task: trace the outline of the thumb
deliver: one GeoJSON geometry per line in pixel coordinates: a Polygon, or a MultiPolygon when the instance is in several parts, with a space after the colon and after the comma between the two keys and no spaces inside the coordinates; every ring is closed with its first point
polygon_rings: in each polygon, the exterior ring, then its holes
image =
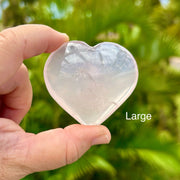
{"type": "Polygon", "coordinates": [[[81,125],[75,124],[77,125],[71,125],[63,129],[60,128],[43,132],[33,136],[28,140],[28,150],[26,154],[26,158],[25,162],[28,167],[34,172],[39,171],[52,170],[73,162],[80,158],[92,145],[99,144],[105,144],[110,143],[111,135],[108,129],[104,126],[89,126],[81,125]]]}

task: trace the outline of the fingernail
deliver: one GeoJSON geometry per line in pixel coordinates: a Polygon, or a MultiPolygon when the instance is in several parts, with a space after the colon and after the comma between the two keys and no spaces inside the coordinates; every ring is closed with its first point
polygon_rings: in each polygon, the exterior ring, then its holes
{"type": "Polygon", "coordinates": [[[92,145],[103,144],[108,144],[109,143],[111,139],[110,135],[106,134],[102,134],[104,135],[101,135],[97,137],[92,141],[92,145]]]}
{"type": "Polygon", "coordinates": [[[65,41],[69,41],[69,36],[65,33],[60,33],[65,37],[65,41]]]}

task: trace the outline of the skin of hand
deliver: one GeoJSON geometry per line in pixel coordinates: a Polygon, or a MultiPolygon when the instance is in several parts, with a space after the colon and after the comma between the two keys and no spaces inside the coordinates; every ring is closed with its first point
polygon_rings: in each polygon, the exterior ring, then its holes
{"type": "Polygon", "coordinates": [[[76,124],[67,127],[63,129],[59,128],[46,131],[37,134],[27,133],[18,125],[30,108],[32,99],[32,87],[28,75],[28,71],[26,67],[23,63],[23,60],[43,53],[50,53],[56,49],[69,39],[67,35],[56,31],[45,25],[22,25],[7,29],[0,32],[0,180],[17,180],[23,178],[30,173],[55,169],[75,161],[83,155],[92,145],[101,144],[105,144],[110,143],[111,135],[108,129],[104,126],[100,125],[88,126],[76,124]]]}

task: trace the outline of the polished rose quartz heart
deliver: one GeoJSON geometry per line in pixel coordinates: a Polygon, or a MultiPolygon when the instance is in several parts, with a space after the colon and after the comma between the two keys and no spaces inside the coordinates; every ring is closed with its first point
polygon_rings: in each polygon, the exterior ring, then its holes
{"type": "Polygon", "coordinates": [[[45,65],[44,72],[44,78],[48,90],[51,95],[58,104],[81,124],[91,125],[100,124],[106,120],[132,93],[137,83],[138,77],[138,70],[136,62],[130,52],[123,47],[115,43],[108,42],[104,42],[92,47],[81,41],[71,41],[64,44],[50,55],[45,65]]]}

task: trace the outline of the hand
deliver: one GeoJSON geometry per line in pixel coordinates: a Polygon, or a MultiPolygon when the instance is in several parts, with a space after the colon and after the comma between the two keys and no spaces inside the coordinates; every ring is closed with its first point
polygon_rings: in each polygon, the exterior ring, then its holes
{"type": "Polygon", "coordinates": [[[59,128],[42,132],[36,135],[32,133],[26,133],[19,125],[22,119],[29,109],[31,105],[32,97],[32,90],[28,75],[28,71],[26,67],[23,63],[23,60],[42,53],[45,52],[49,53],[53,51],[66,41],[68,41],[67,35],[58,32],[44,25],[23,25],[4,30],[0,34],[0,174],[1,180],[17,180],[31,173],[41,171],[55,169],[75,161],[93,145],[98,144],[109,143],[111,136],[109,130],[103,126],[99,126],[71,125],[63,129],[59,128]]]}

